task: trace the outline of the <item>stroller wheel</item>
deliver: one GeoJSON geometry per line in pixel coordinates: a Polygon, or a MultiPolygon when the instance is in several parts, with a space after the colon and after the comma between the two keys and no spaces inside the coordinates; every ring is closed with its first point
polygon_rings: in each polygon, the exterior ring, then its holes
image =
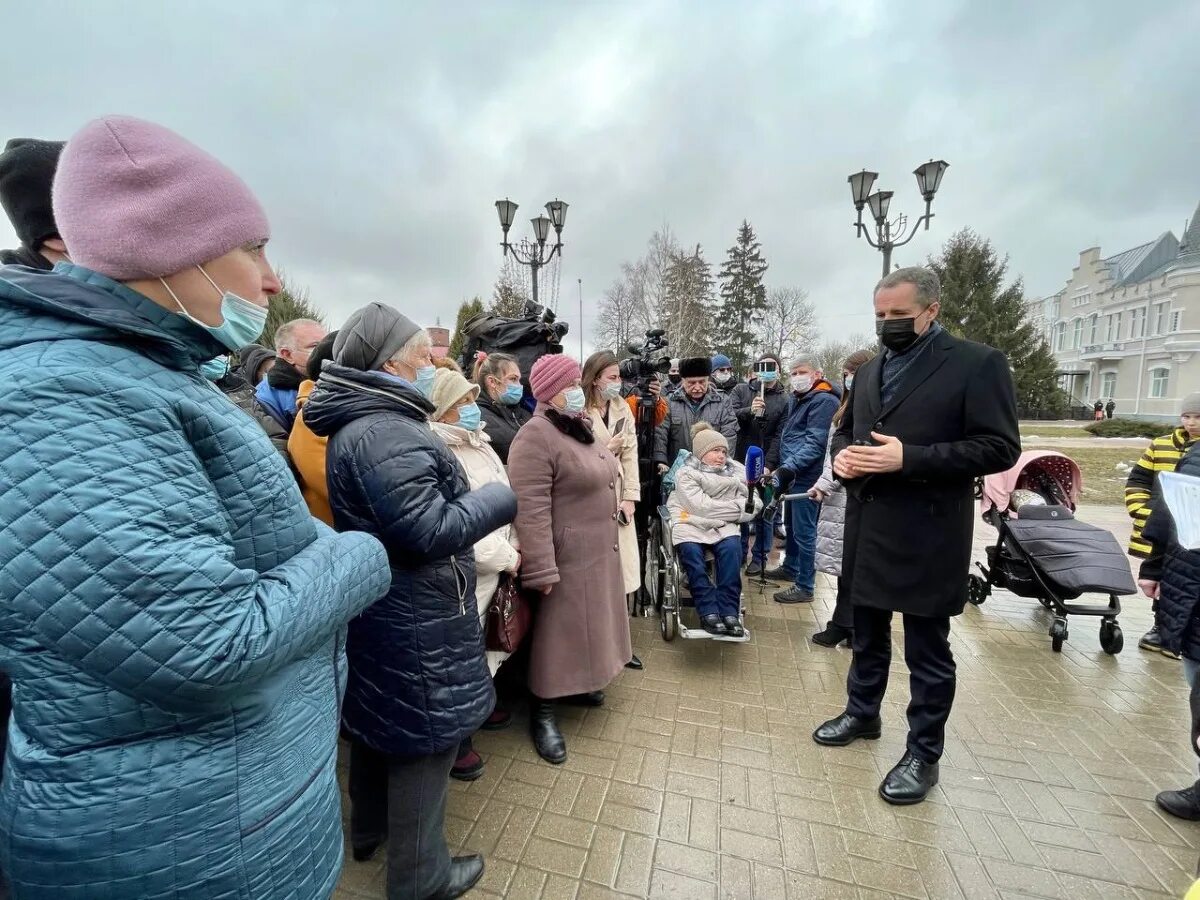
{"type": "Polygon", "coordinates": [[[990,590],[989,586],[983,578],[977,575],[971,574],[968,578],[968,601],[973,605],[977,606],[983,603],[988,597],[990,590]]]}
{"type": "Polygon", "coordinates": [[[1049,633],[1052,643],[1052,648],[1054,652],[1061,652],[1063,644],[1068,636],[1068,629],[1066,620],[1061,618],[1056,618],[1051,627],[1049,633]]]}
{"type": "Polygon", "coordinates": [[[1105,653],[1112,655],[1119,654],[1123,648],[1123,634],[1119,625],[1114,621],[1105,620],[1101,623],[1099,637],[1101,646],[1105,653]]]}

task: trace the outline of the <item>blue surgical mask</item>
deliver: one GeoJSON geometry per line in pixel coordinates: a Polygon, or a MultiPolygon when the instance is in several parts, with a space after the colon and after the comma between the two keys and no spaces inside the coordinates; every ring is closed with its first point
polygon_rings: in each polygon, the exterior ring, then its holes
{"type": "Polygon", "coordinates": [[[606,382],[602,390],[603,397],[607,400],[616,400],[621,398],[622,385],[620,381],[614,381],[612,382],[606,382]]]}
{"type": "Polygon", "coordinates": [[[851,389],[854,381],[854,375],[850,374],[845,376],[844,380],[844,384],[847,391],[851,389]]]}
{"type": "Polygon", "coordinates": [[[458,425],[462,428],[468,431],[477,431],[481,423],[481,410],[477,404],[473,403],[458,408],[458,414],[459,418],[458,425]]]}
{"type": "Polygon", "coordinates": [[[220,356],[201,364],[200,371],[203,377],[212,382],[217,382],[226,376],[229,368],[229,362],[228,357],[220,356]]]}
{"type": "Polygon", "coordinates": [[[564,393],[565,406],[563,411],[570,414],[579,414],[583,412],[585,408],[585,393],[581,387],[576,386],[568,389],[564,393]]]}
{"type": "Polygon", "coordinates": [[[416,375],[414,384],[416,388],[421,394],[427,398],[431,396],[436,371],[436,367],[430,365],[416,368],[416,375]]]}
{"type": "Polygon", "coordinates": [[[502,403],[510,406],[514,406],[520,403],[524,395],[523,386],[519,383],[508,383],[499,398],[502,403]]]}
{"type": "Polygon", "coordinates": [[[759,374],[759,379],[763,382],[769,384],[777,382],[778,378],[778,371],[766,371],[759,374]]]}
{"type": "Polygon", "coordinates": [[[230,351],[235,351],[257,340],[262,333],[269,311],[229,291],[222,291],[202,267],[196,266],[221,297],[222,325],[213,327],[202,323],[189,313],[164,279],[159,279],[179,308],[183,316],[210,334],[230,351]]]}

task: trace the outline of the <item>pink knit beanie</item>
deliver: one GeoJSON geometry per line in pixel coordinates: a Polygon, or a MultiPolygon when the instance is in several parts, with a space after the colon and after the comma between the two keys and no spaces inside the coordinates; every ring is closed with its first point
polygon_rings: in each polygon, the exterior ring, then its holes
{"type": "Polygon", "coordinates": [[[247,185],[221,162],[165,127],[131,117],[112,116],[90,121],[68,141],[61,157],[53,185],[53,209],[58,229],[73,262],[119,281],[170,275],[213,260],[246,243],[268,239],[270,231],[266,215],[247,185]]]}
{"type": "Polygon", "coordinates": [[[532,396],[539,402],[547,402],[581,378],[581,369],[578,362],[566,355],[557,354],[555,355],[543,355],[534,363],[529,378],[532,396]]]}

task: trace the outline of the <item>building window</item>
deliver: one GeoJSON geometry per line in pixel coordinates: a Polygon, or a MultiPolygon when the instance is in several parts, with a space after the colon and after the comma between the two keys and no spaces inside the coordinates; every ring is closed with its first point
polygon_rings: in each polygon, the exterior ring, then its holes
{"type": "Polygon", "coordinates": [[[1055,351],[1061,351],[1064,349],[1065,339],[1065,323],[1060,322],[1055,325],[1055,351]]]}
{"type": "Polygon", "coordinates": [[[1131,313],[1130,338],[1140,338],[1144,336],[1145,332],[1146,309],[1142,308],[1135,308],[1131,313]]]}
{"type": "Polygon", "coordinates": [[[1072,347],[1076,349],[1080,347],[1082,341],[1083,329],[1084,324],[1083,319],[1075,319],[1073,327],[1072,347]]]}
{"type": "Polygon", "coordinates": [[[1172,333],[1178,332],[1181,327],[1182,310],[1173,311],[1171,315],[1171,324],[1170,329],[1172,333]]]}
{"type": "Polygon", "coordinates": [[[1117,376],[1117,372],[1105,372],[1102,376],[1100,397],[1105,398],[1110,398],[1114,397],[1116,392],[1117,376]]]}
{"type": "Polygon", "coordinates": [[[1120,341],[1121,339],[1122,321],[1123,315],[1122,311],[1115,314],[1112,341],[1120,341]]]}
{"type": "Polygon", "coordinates": [[[1095,345],[1097,341],[1098,331],[1098,325],[1099,315],[1094,313],[1091,317],[1090,322],[1090,330],[1088,342],[1091,345],[1095,345]]]}
{"type": "Polygon", "coordinates": [[[1170,305],[1168,301],[1156,305],[1155,310],[1155,323],[1154,334],[1159,335],[1167,333],[1170,321],[1169,310],[1170,305]]]}
{"type": "Polygon", "coordinates": [[[1167,394],[1169,375],[1169,370],[1165,368],[1155,368],[1150,371],[1150,388],[1149,397],[1156,399],[1166,398],[1167,394]]]}

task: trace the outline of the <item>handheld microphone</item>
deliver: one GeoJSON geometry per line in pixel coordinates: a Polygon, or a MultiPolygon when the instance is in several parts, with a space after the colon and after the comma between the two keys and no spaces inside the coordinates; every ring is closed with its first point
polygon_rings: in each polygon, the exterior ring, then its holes
{"type": "Polygon", "coordinates": [[[763,476],[765,466],[763,452],[760,447],[752,445],[748,448],[745,459],[746,481],[748,488],[748,496],[746,506],[746,513],[751,514],[754,510],[754,489],[763,476]]]}
{"type": "Polygon", "coordinates": [[[776,470],[773,480],[774,493],[770,502],[764,510],[764,519],[771,520],[778,508],[780,500],[785,496],[795,481],[795,474],[792,470],[785,467],[776,470]]]}

